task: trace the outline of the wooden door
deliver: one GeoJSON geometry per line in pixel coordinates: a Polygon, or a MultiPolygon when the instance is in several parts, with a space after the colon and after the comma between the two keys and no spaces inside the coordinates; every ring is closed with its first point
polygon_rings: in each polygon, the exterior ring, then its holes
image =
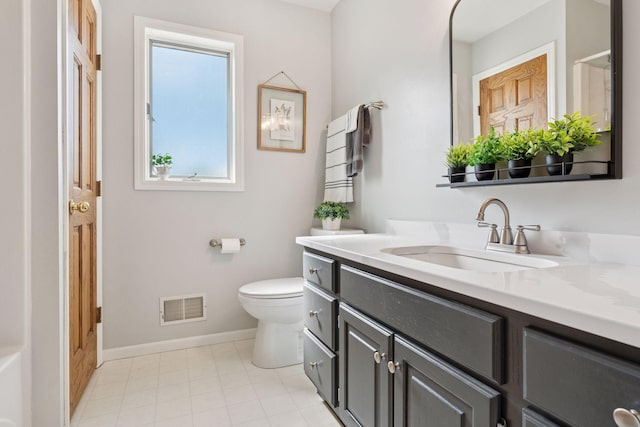
{"type": "Polygon", "coordinates": [[[394,375],[394,426],[399,427],[492,427],[498,425],[501,395],[496,391],[433,355],[396,336],[394,340],[394,360],[397,365],[394,375]]]}
{"type": "Polygon", "coordinates": [[[491,76],[480,81],[480,101],[479,112],[482,135],[488,135],[491,126],[499,133],[521,129],[536,128],[545,128],[548,121],[547,110],[547,54],[538,57],[491,76]]]}
{"type": "Polygon", "coordinates": [[[70,410],[72,415],[96,366],[97,360],[97,330],[96,301],[97,285],[96,248],[96,199],[97,195],[96,166],[97,144],[96,114],[97,110],[96,47],[97,28],[96,13],[91,0],[69,0],[69,30],[68,34],[70,110],[71,116],[69,159],[68,167],[69,185],[69,333],[70,410]]]}
{"type": "Polygon", "coordinates": [[[350,308],[344,304],[340,304],[340,322],[339,329],[340,333],[339,384],[340,393],[339,400],[340,419],[348,427],[390,427],[392,423],[392,386],[391,375],[387,368],[388,361],[392,359],[393,333],[376,322],[350,308]]]}

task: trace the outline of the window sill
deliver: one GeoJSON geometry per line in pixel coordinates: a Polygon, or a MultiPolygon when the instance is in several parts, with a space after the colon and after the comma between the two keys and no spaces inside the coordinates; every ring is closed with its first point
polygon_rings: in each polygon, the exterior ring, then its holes
{"type": "Polygon", "coordinates": [[[150,179],[140,180],[135,183],[135,190],[141,190],[164,191],[195,191],[218,192],[239,192],[244,191],[244,186],[242,182],[234,182],[230,180],[225,180],[201,179],[197,180],[180,178],[169,178],[162,180],[155,178],[148,178],[150,179]]]}

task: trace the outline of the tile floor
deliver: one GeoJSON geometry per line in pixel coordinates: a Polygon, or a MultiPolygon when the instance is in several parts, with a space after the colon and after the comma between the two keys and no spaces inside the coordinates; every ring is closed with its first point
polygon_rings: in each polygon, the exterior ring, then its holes
{"type": "Polygon", "coordinates": [[[304,373],[301,365],[275,369],[259,369],[250,362],[253,340],[248,340],[156,354],[107,362],[95,372],[80,402],[71,422],[71,427],[121,427],[128,426],[184,427],[271,426],[294,427],[301,426],[320,427],[341,425],[325,405],[304,373]]]}

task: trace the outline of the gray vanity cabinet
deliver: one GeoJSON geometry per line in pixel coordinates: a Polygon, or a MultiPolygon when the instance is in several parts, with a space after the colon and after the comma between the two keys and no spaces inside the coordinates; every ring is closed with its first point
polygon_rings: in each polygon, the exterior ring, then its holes
{"type": "Polygon", "coordinates": [[[392,356],[393,332],[344,304],[340,304],[339,313],[340,348],[339,403],[340,418],[347,427],[387,427],[392,425],[391,413],[392,397],[392,386],[391,375],[387,367],[387,362],[392,356]]]}
{"type": "Polygon", "coordinates": [[[392,362],[394,372],[394,427],[496,427],[500,418],[500,393],[422,349],[412,344],[397,335],[394,341],[394,358],[392,362]]]}
{"type": "Polygon", "coordinates": [[[640,407],[640,366],[609,355],[533,329],[525,328],[523,343],[523,396],[526,401],[572,426],[616,426],[611,415],[616,408],[634,409],[640,407]]]}
{"type": "Polygon", "coordinates": [[[522,427],[560,427],[559,425],[549,420],[543,416],[528,408],[524,408],[522,411],[522,427]]]}

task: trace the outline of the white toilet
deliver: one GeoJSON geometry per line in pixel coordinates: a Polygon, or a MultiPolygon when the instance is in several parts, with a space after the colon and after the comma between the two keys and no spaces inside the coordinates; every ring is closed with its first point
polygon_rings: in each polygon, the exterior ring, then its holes
{"type": "Polygon", "coordinates": [[[303,325],[303,288],[304,280],[301,276],[292,278],[283,278],[253,282],[245,285],[239,289],[238,298],[244,309],[252,316],[258,319],[258,323],[252,359],[253,364],[261,368],[274,368],[297,364],[302,362],[302,349],[301,340],[303,325]]]}

